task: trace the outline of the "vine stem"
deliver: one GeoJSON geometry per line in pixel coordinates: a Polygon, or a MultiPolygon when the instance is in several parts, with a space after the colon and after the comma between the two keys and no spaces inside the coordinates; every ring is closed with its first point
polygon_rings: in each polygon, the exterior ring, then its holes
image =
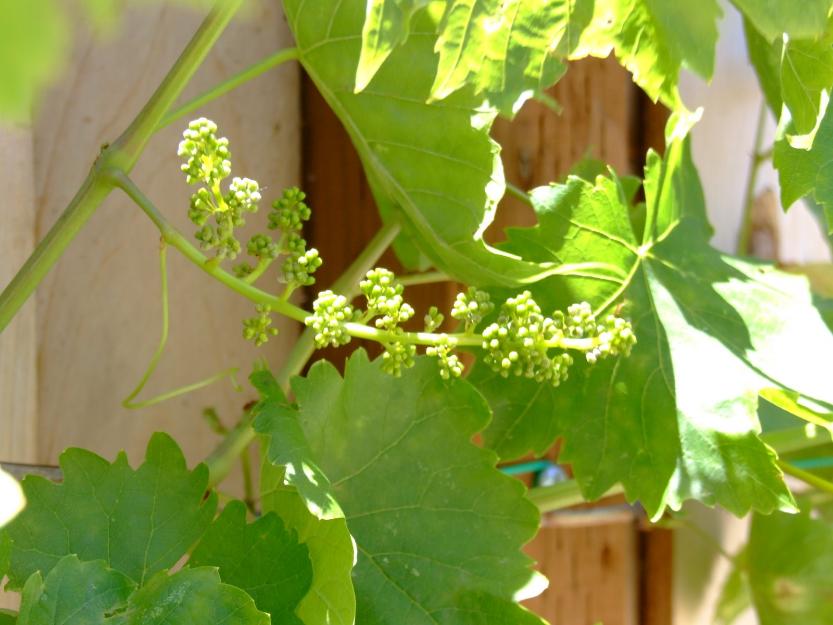
{"type": "MultiPolygon", "coordinates": [[[[371,269],[400,232],[400,225],[396,222],[391,222],[382,226],[361,253],[332,285],[332,289],[352,299],[358,292],[358,283],[367,271],[371,269]]],[[[227,476],[235,461],[254,439],[256,434],[249,420],[244,420],[230,432],[221,443],[205,460],[209,470],[209,487],[215,486],[227,476]]],[[[314,332],[310,327],[302,332],[276,376],[278,383],[286,389],[292,377],[299,374],[315,350],[314,332]]]]}
{"type": "Polygon", "coordinates": [[[778,459],[778,465],[784,473],[802,481],[811,486],[828,493],[833,493],[833,483],[818,476],[795,466],[785,461],[778,459]]]}
{"type": "Polygon", "coordinates": [[[67,207],[12,280],[0,294],[0,333],[4,329],[33,292],[112,189],[112,181],[102,173],[115,167],[127,172],[132,169],[162,118],[179,96],[244,0],[219,0],[204,21],[157,89],[125,132],[112,144],[102,149],[85,180],[67,207]]]}
{"type": "Polygon", "coordinates": [[[261,60],[167,114],[158,124],[157,131],[198,109],[208,103],[235,89],[242,84],[288,61],[297,60],[299,56],[298,48],[293,47],[281,50],[261,60]]]}
{"type": "MultiPolygon", "coordinates": [[[[530,501],[537,506],[540,512],[544,513],[558,510],[582,503],[586,501],[581,492],[578,483],[574,478],[548,486],[531,488],[526,495],[530,501]]],[[[601,496],[606,497],[624,493],[624,487],[620,484],[616,484],[601,496]]]]}
{"type": "Polygon", "coordinates": [[[761,164],[769,157],[769,153],[761,153],[766,122],[767,106],[766,101],[762,101],[759,111],[756,128],[751,163],[744,194],[742,218],[736,246],[736,250],[739,255],[750,255],[753,211],[755,199],[755,189],[761,164]]]}
{"type": "Polygon", "coordinates": [[[454,281],[452,278],[443,272],[439,271],[429,271],[427,272],[402,275],[397,277],[398,282],[405,286],[410,286],[454,281]]]}

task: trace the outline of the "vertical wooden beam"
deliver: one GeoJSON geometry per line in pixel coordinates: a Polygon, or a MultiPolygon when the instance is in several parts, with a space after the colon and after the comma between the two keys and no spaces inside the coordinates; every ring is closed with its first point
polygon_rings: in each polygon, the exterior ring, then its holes
{"type": "MultiPolygon", "coordinates": [[[[33,462],[36,457],[37,399],[36,352],[36,305],[34,299],[25,305],[13,321],[0,336],[0,459],[21,462],[33,462]]],[[[0,127],[0,185],[3,201],[0,231],[0,288],[6,285],[34,248],[35,234],[33,142],[31,130],[27,128],[0,127]]]]}

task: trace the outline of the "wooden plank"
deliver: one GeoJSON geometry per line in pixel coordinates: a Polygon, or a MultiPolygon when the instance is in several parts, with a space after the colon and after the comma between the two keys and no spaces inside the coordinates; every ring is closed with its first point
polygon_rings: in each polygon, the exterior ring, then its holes
{"type": "MultiPolygon", "coordinates": [[[[218,441],[199,418],[202,407],[214,405],[227,422],[238,418],[243,405],[253,397],[251,389],[236,394],[227,381],[141,411],[127,411],[119,404],[137,382],[157,344],[161,327],[158,264],[158,233],[144,215],[117,191],[107,200],[42,285],[37,294],[39,385],[38,459],[54,463],[62,448],[78,444],[109,456],[124,446],[133,460],[141,457],[151,431],[168,430],[182,445],[192,461],[201,458],[218,441]]],[[[103,143],[111,140],[130,122],[198,26],[203,15],[195,11],[155,4],[130,13],[114,37],[103,42],[81,29],[64,80],[51,91],[38,118],[35,133],[35,168],[37,195],[37,235],[41,237],[73,195],[103,143]]],[[[239,367],[244,383],[255,358],[266,358],[276,367],[296,332],[294,324],[281,324],[282,335],[259,350],[241,339],[241,319],[254,315],[254,306],[221,286],[174,253],[169,254],[171,297],[171,338],[160,366],[145,392],[145,397],[199,380],[231,366],[239,367]]],[[[283,186],[298,183],[300,135],[298,125],[297,66],[293,64],[274,70],[197,112],[214,119],[231,142],[234,175],[253,177],[266,187],[265,198],[278,197],[283,186]]],[[[195,95],[292,41],[278,3],[265,0],[251,3],[247,15],[230,26],[193,81],[186,95],[195,95]]],[[[175,224],[189,233],[195,229],[186,218],[190,189],[183,180],[175,151],[185,120],[157,133],[134,172],[133,179],[175,224]]],[[[264,227],[266,210],[249,224],[264,227]]],[[[272,278],[262,281],[266,288],[279,289],[272,278]]]]}
{"type": "Polygon", "coordinates": [[[527,549],[528,553],[538,561],[538,568],[550,581],[550,588],[536,598],[526,602],[526,606],[552,623],[560,625],[637,625],[638,615],[637,535],[633,513],[615,504],[609,510],[597,508],[591,511],[597,515],[595,523],[592,517],[584,517],[573,522],[563,522],[558,514],[544,518],[539,535],[527,549]]]}
{"type": "MultiPolygon", "coordinates": [[[[22,308],[17,316],[0,336],[0,459],[21,462],[32,462],[36,456],[36,413],[37,391],[36,364],[36,319],[35,302],[31,301],[22,308]]],[[[0,127],[0,187],[4,195],[3,224],[0,228],[0,248],[3,252],[0,261],[0,285],[6,285],[34,248],[35,227],[34,212],[34,171],[32,134],[28,128],[0,127]]]]}

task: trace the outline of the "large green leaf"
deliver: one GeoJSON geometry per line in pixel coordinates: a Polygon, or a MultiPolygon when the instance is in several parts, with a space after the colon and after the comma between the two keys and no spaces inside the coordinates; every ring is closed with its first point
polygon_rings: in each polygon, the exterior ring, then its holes
{"type": "Polygon", "coordinates": [[[703,0],[696,2],[670,2],[666,0],[594,0],[594,18],[582,35],[580,42],[572,57],[577,58],[587,55],[606,57],[613,49],[620,61],[633,75],[636,82],[655,100],[660,100],[671,108],[681,107],[677,86],[681,67],[685,66],[708,80],[713,73],[718,32],[716,24],[722,13],[717,0],[703,0]]]}
{"type": "Polygon", "coordinates": [[[748,19],[744,19],[744,30],[749,59],[754,69],[767,103],[776,118],[780,116],[783,102],[781,91],[781,82],[780,78],[783,40],[779,38],[772,42],[763,37],[755,28],[748,19]]]}
{"type": "Polygon", "coordinates": [[[747,550],[749,578],[753,599],[761,625],[827,625],[833,621],[833,602],[829,599],[833,584],[833,527],[827,523],[810,518],[807,514],[792,515],[774,514],[770,516],[757,515],[753,518],[747,550]]]}
{"type": "Polygon", "coordinates": [[[253,424],[256,431],[269,437],[270,444],[267,449],[267,458],[273,465],[283,467],[285,483],[296,488],[305,499],[310,510],[316,517],[323,519],[342,518],[343,514],[332,493],[330,482],[316,463],[298,419],[296,408],[291,405],[277,382],[270,372],[264,370],[253,373],[250,380],[261,395],[261,400],[253,409],[253,424]]]}
{"type": "Polygon", "coordinates": [[[37,96],[42,88],[55,76],[65,55],[68,23],[61,7],[53,0],[0,0],[0,100],[0,119],[7,119],[16,122],[24,122],[29,119],[37,96]]]}
{"type": "Polygon", "coordinates": [[[141,588],[131,595],[127,609],[108,619],[107,625],[204,625],[211,624],[234,625],[270,625],[269,615],[258,611],[252,598],[239,588],[222,583],[216,569],[209,567],[187,568],[170,576],[163,572],[155,575],[141,588]]]}
{"type": "Polygon", "coordinates": [[[792,127],[781,128],[780,137],[774,145],[773,164],[778,171],[781,190],[781,200],[784,207],[788,208],[795,202],[805,196],[811,196],[823,210],[827,219],[829,228],[833,230],[833,106],[827,108],[816,132],[814,141],[808,150],[791,145],[789,135],[792,127]]]}
{"type": "Polygon", "coordinates": [[[780,73],[782,94],[784,103],[790,111],[795,133],[801,135],[811,133],[816,126],[820,114],[829,94],[829,90],[833,83],[833,43],[828,37],[820,40],[809,40],[793,39],[786,42],[783,47],[780,73]]]}
{"type": "Polygon", "coordinates": [[[275,513],[265,514],[249,525],[246,521],[246,507],[242,502],[234,501],[227,505],[221,514],[208,529],[189,559],[189,566],[217,566],[223,582],[245,590],[254,600],[259,610],[270,614],[273,622],[289,624],[300,623],[293,611],[308,592],[312,579],[312,570],[307,547],[299,543],[296,531],[287,529],[275,513]]]}
{"type": "MultiPolygon", "coordinates": [[[[551,400],[514,404],[495,404],[495,417],[484,438],[509,457],[546,448],[555,433],[565,436],[563,459],[571,462],[586,497],[597,498],[621,480],[630,499],[639,499],[653,517],[667,506],[678,508],[684,499],[693,498],[742,514],[752,507],[765,512],[793,507],[792,499],[774,462],[774,454],[758,439],[757,398],[759,389],[779,385],[813,399],[831,403],[828,372],[832,366],[833,338],[816,308],[806,279],[720,254],[708,245],[710,230],[704,216],[702,192],[685,143],[674,142],[664,162],[651,153],[644,183],[648,215],[644,235],[634,236],[625,203],[614,205],[615,182],[602,178],[592,182],[574,178],[564,184],[532,192],[541,222],[535,230],[510,232],[511,244],[530,246],[539,254],[556,254],[570,259],[578,254],[605,256],[611,246],[619,246],[627,258],[628,278],[620,285],[576,279],[548,279],[531,289],[546,310],[562,308],[571,301],[587,300],[605,309],[621,297],[625,303],[624,314],[632,319],[638,342],[630,357],[589,366],[577,365],[570,380],[551,395],[551,400]],[[511,427],[513,439],[504,435],[511,427]]],[[[474,377],[490,396],[502,395],[500,380],[484,375],[474,377]]],[[[514,388],[503,396],[522,398],[524,392],[514,388]]],[[[529,384],[509,379],[504,385],[529,384]]]]}
{"type": "Polygon", "coordinates": [[[296,489],[286,483],[283,467],[276,467],[266,460],[261,470],[261,503],[263,512],[276,512],[288,527],[298,532],[299,539],[308,549],[312,567],[312,586],[296,610],[296,615],[307,625],[326,623],[334,625],[353,625],[356,611],[356,603],[352,580],[352,571],[355,558],[354,544],[344,518],[321,519],[310,511],[310,501],[300,495],[296,489]]]}
{"type": "Polygon", "coordinates": [[[124,607],[136,584],[124,575],[107,568],[103,561],[81,562],[75,555],[68,555],[61,559],[44,579],[38,571],[26,581],[22,594],[18,625],[104,625],[107,621],[107,616],[124,607]]]}
{"type": "Polygon", "coordinates": [[[464,381],[443,381],[432,360],[423,357],[399,379],[388,375],[360,349],[349,359],[343,379],[330,363],[317,363],[306,378],[294,380],[293,387],[300,406],[300,420],[314,455],[330,479],[360,553],[354,573],[357,601],[357,623],[441,623],[539,622],[511,600],[539,582],[519,548],[536,533],[538,511],[523,496],[523,485],[495,470],[495,455],[470,443],[472,436],[488,423],[489,409],[474,388],[464,381]]]}
{"type": "Polygon", "coordinates": [[[493,249],[482,240],[482,234],[491,221],[505,186],[498,145],[489,138],[489,131],[495,112],[481,107],[482,99],[467,88],[438,103],[427,104],[439,61],[434,52],[438,26],[428,10],[416,13],[407,42],[395,49],[366,88],[359,93],[354,93],[354,80],[361,50],[365,8],[362,2],[284,0],[284,6],[299,49],[301,63],[348,132],[357,149],[385,219],[403,217],[404,228],[436,266],[466,283],[513,285],[534,280],[557,267],[525,262],[518,257],[493,249]]]}
{"type": "Polygon", "coordinates": [[[794,0],[732,0],[737,7],[764,37],[771,43],[783,33],[787,33],[792,38],[805,38],[810,39],[818,37],[825,31],[828,16],[831,6],[831,0],[802,0],[798,2],[794,0]]]}
{"type": "Polygon", "coordinates": [[[79,449],[68,449],[59,459],[65,480],[59,485],[36,476],[27,476],[22,482],[28,501],[27,508],[6,528],[12,544],[9,578],[12,588],[19,588],[33,572],[39,571],[45,576],[66,555],[75,554],[83,560],[103,560],[111,567],[141,584],[153,574],[174,565],[199,538],[211,521],[216,508],[216,495],[205,496],[208,478],[208,469],[202,464],[189,472],[179,447],[168,435],[157,433],[150,439],[144,464],[134,471],[122,452],[112,464],[91,452],[79,449]]]}

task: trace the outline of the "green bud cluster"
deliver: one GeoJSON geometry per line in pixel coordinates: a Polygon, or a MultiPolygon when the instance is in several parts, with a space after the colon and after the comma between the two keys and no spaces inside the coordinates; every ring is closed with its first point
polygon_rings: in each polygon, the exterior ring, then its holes
{"type": "Polygon", "coordinates": [[[271,309],[267,306],[260,305],[256,307],[258,315],[243,321],[243,335],[245,339],[253,341],[258,346],[260,346],[268,341],[270,337],[278,334],[278,330],[272,326],[271,309]]]}
{"type": "Polygon", "coordinates": [[[382,366],[384,370],[398,377],[404,368],[413,366],[416,353],[416,346],[396,339],[404,334],[400,325],[414,316],[414,308],[403,300],[404,286],[397,281],[394,273],[384,268],[376,268],[367,272],[364,280],[360,281],[360,288],[366,299],[368,309],[363,317],[367,320],[375,318],[374,325],[378,328],[386,331],[394,338],[381,342],[385,349],[382,366]]]}
{"type": "Polygon", "coordinates": [[[280,229],[283,234],[283,251],[288,255],[282,265],[283,281],[292,288],[312,285],[315,281],[313,275],[323,262],[315,248],[307,249],[307,242],[301,235],[305,222],[309,220],[311,213],[309,206],[304,201],[306,197],[305,193],[296,187],[291,187],[283,191],[282,197],[274,201],[268,219],[270,229],[280,229]]]}
{"type": "Polygon", "coordinates": [[[397,281],[394,273],[384,268],[376,268],[367,272],[365,279],[360,282],[360,288],[367,301],[367,318],[375,318],[375,326],[381,329],[392,330],[396,329],[398,325],[410,319],[414,314],[414,310],[409,304],[405,303],[403,298],[404,286],[397,281]]]}
{"type": "Polygon", "coordinates": [[[197,184],[201,183],[211,186],[230,175],[231,169],[230,154],[228,146],[228,139],[216,137],[217,127],[215,123],[205,118],[200,118],[189,123],[189,127],[183,132],[183,139],[178,146],[178,155],[187,159],[181,168],[186,175],[187,184],[197,184]]]}
{"type": "Polygon", "coordinates": [[[515,297],[509,298],[502,306],[497,321],[485,328],[482,334],[482,346],[485,351],[484,361],[495,371],[506,377],[513,375],[533,378],[538,381],[547,381],[556,386],[566,379],[568,370],[573,361],[571,355],[565,352],[550,355],[548,343],[564,337],[563,328],[553,319],[543,315],[540,307],[527,290],[515,297]]]}
{"type": "Polygon", "coordinates": [[[358,320],[360,315],[343,295],[339,295],[330,290],[320,292],[313,304],[313,314],[305,318],[305,325],[311,328],[315,331],[314,339],[316,347],[321,348],[328,346],[335,347],[349,343],[351,339],[350,335],[344,327],[345,322],[358,320]]]}
{"type": "MultiPolygon", "coordinates": [[[[236,258],[241,251],[241,245],[235,235],[235,229],[245,224],[245,214],[257,212],[261,198],[261,190],[257,182],[248,178],[234,177],[223,192],[225,181],[231,174],[231,157],[228,139],[217,136],[217,125],[205,117],[190,122],[178,147],[178,155],[184,159],[181,169],[185,173],[187,182],[198,187],[191,197],[188,214],[189,218],[197,227],[195,237],[203,249],[214,250],[217,259],[236,258]]],[[[267,233],[255,233],[245,246],[246,252],[258,263],[242,262],[232,268],[236,278],[253,281],[265,271],[273,260],[284,254],[281,266],[281,277],[286,286],[282,297],[287,299],[295,288],[311,285],[315,282],[313,275],[323,264],[316,249],[307,249],[307,243],[302,236],[304,223],[310,219],[311,211],[305,201],[306,195],[295,186],[285,190],[280,198],[274,201],[268,217],[268,228],[282,231],[278,242],[267,233]]],[[[274,333],[270,327],[270,311],[258,309],[258,316],[244,321],[244,336],[260,345],[274,333]]]]}
{"type": "Polygon", "coordinates": [[[424,317],[425,331],[430,333],[438,329],[442,324],[444,320],[444,315],[440,312],[436,306],[431,306],[424,317]]]}
{"type": "Polygon", "coordinates": [[[621,355],[628,356],[636,342],[636,337],[630,323],[624,319],[609,314],[602,322],[597,324],[594,329],[595,337],[599,340],[598,345],[586,353],[587,363],[594,364],[600,358],[621,355]]]}
{"type": "Polygon", "coordinates": [[[477,335],[474,330],[494,308],[487,292],[472,288],[456,296],[451,315],[466,325],[466,333],[450,335],[436,332],[445,319],[435,305],[424,315],[425,332],[421,334],[406,333],[400,325],[413,317],[415,310],[403,299],[404,288],[391,270],[376,268],[369,271],[359,285],[367,303],[365,312],[356,311],[345,298],[330,291],[322,292],[314,304],[314,313],[306,319],[306,325],[314,329],[316,346],[347,344],[351,337],[344,323],[374,321],[375,331],[367,327],[360,335],[376,334],[376,339],[385,349],[382,359],[382,369],[396,376],[401,375],[403,369],[413,366],[419,343],[425,345],[425,355],[437,358],[441,377],[449,379],[461,376],[465,367],[455,351],[460,345],[482,346],[485,363],[505,377],[511,375],[527,377],[557,386],[566,379],[574,358],[567,350],[583,351],[591,364],[604,357],[628,354],[636,340],[629,322],[613,315],[597,320],[590,305],[584,302],[570,306],[566,312],[558,311],[547,317],[528,291],[507,299],[502,305],[497,319],[477,335]]]}
{"type": "Polygon", "coordinates": [[[441,377],[447,380],[453,377],[460,377],[464,371],[464,367],[458,356],[453,353],[455,344],[452,338],[443,334],[437,344],[426,347],[426,355],[437,358],[441,377]]]}
{"type": "Polygon", "coordinates": [[[451,313],[452,318],[456,319],[463,322],[465,327],[466,332],[470,332],[488,315],[493,311],[494,305],[491,301],[489,293],[470,286],[466,293],[458,293],[452,308],[451,313]]]}
{"type": "Polygon", "coordinates": [[[257,212],[261,196],[258,183],[251,179],[237,177],[233,178],[226,192],[222,193],[222,183],[231,173],[230,153],[227,138],[217,136],[217,125],[204,117],[191,122],[183,134],[183,138],[178,147],[178,155],[186,159],[181,168],[189,185],[203,185],[191,196],[188,217],[198,228],[195,237],[204,249],[216,250],[218,258],[234,258],[240,253],[241,245],[234,235],[234,230],[245,223],[244,214],[257,212]]]}

